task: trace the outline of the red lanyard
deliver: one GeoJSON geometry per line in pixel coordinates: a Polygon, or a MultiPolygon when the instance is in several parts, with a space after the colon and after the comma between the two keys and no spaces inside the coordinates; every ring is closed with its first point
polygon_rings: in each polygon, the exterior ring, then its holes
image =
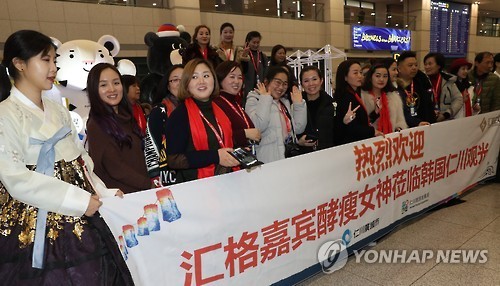
{"type": "Polygon", "coordinates": [[[208,58],[208,47],[207,47],[204,49],[203,50],[200,46],[200,50],[204,59],[207,60],[208,58]]]}
{"type": "Polygon", "coordinates": [[[244,120],[247,127],[248,128],[250,128],[250,125],[245,115],[245,113],[241,106],[237,104],[238,109],[227,99],[223,96],[220,97],[233,109],[233,111],[237,114],[244,120]]]}
{"type": "MultiPolygon", "coordinates": [[[[362,106],[365,111],[366,114],[368,115],[368,113],[366,108],[361,98],[357,93],[358,92],[354,92],[354,95],[359,104],[362,106]]],[[[369,126],[371,126],[371,122],[370,121],[369,116],[368,116],[367,117],[367,121],[369,126]]]]}
{"type": "Polygon", "coordinates": [[[479,99],[480,97],[481,92],[482,94],[482,81],[478,81],[474,89],[474,93],[476,94],[476,98],[479,99]]]}
{"type": "Polygon", "coordinates": [[[254,59],[252,51],[250,51],[249,55],[250,55],[252,63],[254,67],[255,71],[257,75],[258,78],[260,66],[260,53],[261,52],[257,51],[257,62],[254,61],[254,59]]]}
{"type": "Polygon", "coordinates": [[[211,128],[217,139],[221,148],[225,148],[225,146],[223,140],[223,134],[222,129],[219,124],[217,120],[218,119],[216,119],[219,131],[219,132],[215,129],[213,125],[209,122],[200,110],[199,113],[200,115],[204,120],[210,128],[211,128]]]}
{"type": "MultiPolygon", "coordinates": [[[[438,78],[435,86],[432,87],[434,98],[435,107],[438,108],[440,103],[439,100],[440,92],[439,92],[441,88],[442,78],[440,73],[438,76],[438,78]]],[[[413,85],[413,82],[412,83],[413,85]]]]}
{"type": "Polygon", "coordinates": [[[278,100],[279,106],[280,111],[284,117],[286,125],[287,131],[287,133],[290,133],[291,129],[291,124],[290,119],[287,114],[286,109],[286,108],[282,102],[278,100]]]}
{"type": "Polygon", "coordinates": [[[408,92],[405,87],[404,91],[409,98],[410,96],[413,102],[414,96],[413,98],[414,91],[414,87],[413,82],[412,80],[410,87],[410,93],[408,93],[408,92]]]}
{"type": "Polygon", "coordinates": [[[232,60],[231,57],[232,53],[232,49],[230,49],[232,48],[228,49],[228,53],[227,51],[224,51],[226,56],[226,60],[230,61],[232,60]]]}

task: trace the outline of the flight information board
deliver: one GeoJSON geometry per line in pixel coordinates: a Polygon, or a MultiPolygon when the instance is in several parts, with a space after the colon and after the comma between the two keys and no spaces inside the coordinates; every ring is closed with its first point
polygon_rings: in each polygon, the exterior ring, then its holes
{"type": "Polygon", "coordinates": [[[470,5],[452,2],[431,0],[431,16],[430,33],[431,37],[430,44],[430,52],[439,52],[448,57],[465,57],[467,56],[470,19],[470,5]]]}

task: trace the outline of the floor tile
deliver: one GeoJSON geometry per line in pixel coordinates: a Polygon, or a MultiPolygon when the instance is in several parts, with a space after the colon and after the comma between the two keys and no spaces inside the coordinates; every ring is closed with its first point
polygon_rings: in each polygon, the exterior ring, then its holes
{"type": "Polygon", "coordinates": [[[443,285],[469,286],[472,285],[499,285],[500,277],[500,272],[472,264],[439,264],[411,285],[414,286],[443,285]]]}
{"type": "MultiPolygon", "coordinates": [[[[487,262],[483,264],[476,264],[490,269],[495,270],[500,272],[500,236],[496,233],[485,231],[481,231],[459,248],[466,250],[488,250],[488,255],[487,262]]],[[[500,280],[498,282],[500,285],[500,280]]]]}
{"type": "Polygon", "coordinates": [[[436,266],[435,260],[429,260],[424,263],[400,263],[401,259],[395,263],[388,263],[379,257],[382,250],[386,250],[393,251],[397,250],[400,254],[406,251],[405,257],[409,257],[411,251],[415,250],[414,246],[408,245],[400,242],[389,240],[378,242],[376,246],[364,249],[367,251],[361,254],[358,259],[350,259],[349,263],[345,266],[345,270],[367,279],[375,282],[381,285],[409,285],[430,270],[435,264],[436,266]],[[378,261],[373,263],[372,261],[378,261]]]}
{"type": "Polygon", "coordinates": [[[391,234],[387,239],[390,241],[395,241],[412,246],[416,249],[455,249],[459,247],[480,231],[470,227],[431,218],[431,215],[420,219],[411,224],[404,226],[391,234]]]}
{"type": "Polygon", "coordinates": [[[478,229],[482,229],[488,225],[500,215],[500,205],[497,207],[493,207],[477,204],[473,202],[468,202],[467,196],[463,198],[466,202],[461,204],[455,205],[432,212],[427,217],[438,220],[478,229]]]}
{"type": "Polygon", "coordinates": [[[356,275],[342,269],[338,271],[328,274],[321,273],[315,276],[304,282],[296,285],[305,286],[331,286],[335,285],[350,286],[376,286],[381,285],[356,275]]]}
{"type": "Polygon", "coordinates": [[[465,194],[462,198],[470,203],[492,207],[500,208],[500,197],[497,192],[500,192],[500,184],[488,184],[484,185],[478,189],[476,188],[465,194]]]}
{"type": "Polygon", "coordinates": [[[483,230],[500,234],[500,216],[496,218],[496,219],[483,229],[483,230]]]}

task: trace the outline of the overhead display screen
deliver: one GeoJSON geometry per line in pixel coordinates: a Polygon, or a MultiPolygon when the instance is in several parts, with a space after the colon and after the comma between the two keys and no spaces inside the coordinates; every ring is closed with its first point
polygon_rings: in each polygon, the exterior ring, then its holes
{"type": "Polygon", "coordinates": [[[409,30],[405,30],[368,26],[352,25],[352,49],[369,50],[377,50],[400,51],[411,50],[411,33],[409,30]]]}
{"type": "Polygon", "coordinates": [[[468,49],[468,40],[470,21],[470,5],[452,2],[431,0],[430,49],[431,52],[439,52],[448,57],[466,57],[468,49]]]}

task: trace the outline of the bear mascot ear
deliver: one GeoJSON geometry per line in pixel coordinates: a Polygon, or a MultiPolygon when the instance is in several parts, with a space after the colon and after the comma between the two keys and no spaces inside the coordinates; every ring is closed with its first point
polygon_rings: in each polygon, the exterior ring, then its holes
{"type": "Polygon", "coordinates": [[[117,66],[116,66],[121,75],[131,75],[135,76],[137,71],[135,64],[131,61],[127,59],[121,59],[117,64],[117,66]]]}
{"type": "Polygon", "coordinates": [[[155,33],[153,32],[149,32],[145,35],[144,40],[144,41],[148,47],[152,48],[154,46],[154,42],[160,37],[155,33]]]}
{"type": "Polygon", "coordinates": [[[120,50],[120,46],[119,42],[114,36],[110,35],[102,35],[97,42],[105,47],[109,52],[112,57],[114,57],[118,54],[120,50]]]}

